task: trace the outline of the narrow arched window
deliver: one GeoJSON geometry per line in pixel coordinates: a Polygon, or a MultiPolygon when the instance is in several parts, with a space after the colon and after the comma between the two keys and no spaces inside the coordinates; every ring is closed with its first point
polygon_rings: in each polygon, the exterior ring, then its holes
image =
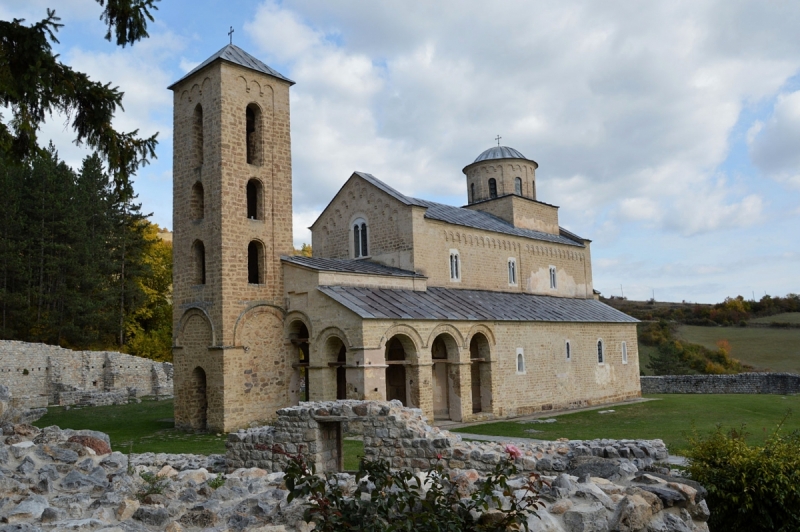
{"type": "Polygon", "coordinates": [[[625,341],[624,340],[621,344],[622,357],[622,361],[623,365],[628,363],[628,359],[627,346],[625,341]]]}
{"type": "Polygon", "coordinates": [[[517,374],[525,374],[525,366],[524,353],[522,348],[517,348],[516,357],[517,374]]]}
{"type": "Polygon", "coordinates": [[[522,180],[520,177],[516,177],[515,180],[515,194],[520,195],[522,195],[522,180]]]}
{"type": "Polygon", "coordinates": [[[450,277],[451,281],[461,281],[461,276],[460,255],[457,250],[450,250],[450,277]]]}
{"type": "Polygon", "coordinates": [[[353,256],[356,258],[365,257],[369,255],[368,246],[368,230],[366,220],[359,218],[353,222],[353,256]]]}
{"type": "Polygon", "coordinates": [[[598,363],[601,364],[604,362],[603,342],[600,338],[597,342],[597,351],[598,363]]]}
{"type": "Polygon", "coordinates": [[[550,288],[554,290],[557,289],[557,270],[555,266],[550,266],[549,268],[550,284],[550,288]]]}
{"type": "Polygon", "coordinates": [[[473,182],[470,186],[470,202],[475,202],[475,185],[473,182]]]}
{"type": "Polygon", "coordinates": [[[193,115],[192,134],[192,156],[195,166],[203,165],[203,112],[202,107],[199,103],[195,108],[193,115]]]}
{"type": "Polygon", "coordinates": [[[201,182],[196,182],[192,187],[190,207],[193,220],[200,220],[204,218],[204,188],[201,182]]]}
{"type": "Polygon", "coordinates": [[[246,109],[246,163],[254,165],[261,165],[262,123],[261,110],[256,104],[249,104],[246,109]]]}
{"type": "Polygon", "coordinates": [[[497,198],[497,184],[495,179],[491,178],[490,180],[489,178],[489,192],[490,198],[497,198]]]}
{"type": "Polygon", "coordinates": [[[516,259],[515,258],[508,258],[508,281],[509,285],[517,285],[516,259]]]}
{"type": "Polygon", "coordinates": [[[247,215],[248,219],[258,220],[263,219],[262,207],[263,203],[263,199],[262,192],[263,188],[260,181],[256,179],[250,179],[247,183],[246,187],[247,215]]]}
{"type": "Polygon", "coordinates": [[[206,270],[205,251],[203,241],[198,240],[193,243],[192,249],[193,265],[192,285],[202,285],[206,283],[206,270]]]}
{"type": "Polygon", "coordinates": [[[565,343],[566,360],[571,360],[571,347],[570,342],[568,339],[565,343]]]}
{"type": "Polygon", "coordinates": [[[264,258],[263,245],[257,241],[251,241],[248,246],[248,284],[263,284],[263,272],[264,258]]]}

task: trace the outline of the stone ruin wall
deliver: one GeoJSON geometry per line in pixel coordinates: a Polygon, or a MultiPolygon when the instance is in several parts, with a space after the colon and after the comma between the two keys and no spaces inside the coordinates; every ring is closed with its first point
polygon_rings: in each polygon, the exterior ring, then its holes
{"type": "MultiPolygon", "coordinates": [[[[288,461],[284,455],[272,452],[276,443],[287,453],[301,453],[320,471],[332,471],[341,470],[341,456],[333,456],[330,442],[332,431],[338,430],[341,450],[341,434],[356,433],[363,436],[365,458],[388,460],[395,469],[425,470],[442,460],[448,469],[473,469],[480,472],[490,472],[506,455],[504,444],[462,441],[459,435],[428,425],[421,410],[405,408],[397,401],[388,402],[348,400],[332,402],[307,403],[279,410],[277,420],[273,425],[248,429],[228,434],[226,461],[229,470],[245,467],[255,467],[275,472],[283,471],[288,461]]],[[[522,471],[563,472],[587,457],[622,460],[633,465],[633,469],[644,469],[668,457],[667,449],[661,440],[580,440],[518,444],[523,454],[516,462],[522,471]]]]}
{"type": "Polygon", "coordinates": [[[172,364],[110,351],[74,351],[56,346],[15,341],[0,341],[0,384],[8,387],[14,398],[15,407],[37,408],[49,405],[88,405],[95,406],[126,403],[129,397],[146,395],[169,396],[173,395],[173,373],[172,364]]]}
{"type": "Polygon", "coordinates": [[[683,393],[710,394],[775,394],[786,395],[800,393],[800,375],[788,373],[743,373],[731,375],[688,375],[640,376],[641,390],[643,394],[660,394],[683,393]]]}

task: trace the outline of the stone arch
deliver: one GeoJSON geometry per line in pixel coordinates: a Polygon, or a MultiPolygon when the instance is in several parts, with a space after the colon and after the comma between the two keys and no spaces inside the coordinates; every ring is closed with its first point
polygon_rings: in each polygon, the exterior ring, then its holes
{"type": "Polygon", "coordinates": [[[261,180],[257,178],[252,178],[247,181],[245,189],[246,195],[246,215],[248,219],[255,220],[264,220],[264,203],[263,184],[261,180]]]}
{"type": "Polygon", "coordinates": [[[487,336],[481,331],[477,331],[470,336],[470,377],[472,404],[472,413],[492,412],[493,385],[492,378],[492,360],[491,347],[487,336]]]}
{"type": "Polygon", "coordinates": [[[258,166],[263,165],[263,156],[264,124],[262,109],[256,102],[250,102],[245,109],[245,132],[246,160],[247,164],[258,166]]]}
{"type": "Polygon", "coordinates": [[[420,335],[413,327],[403,324],[397,324],[390,327],[384,334],[379,343],[379,349],[385,349],[387,343],[393,336],[400,335],[406,336],[413,343],[410,347],[414,352],[414,358],[411,360],[416,363],[420,352],[425,344],[424,344],[420,335]]]}
{"type": "Polygon", "coordinates": [[[191,284],[196,285],[202,285],[206,284],[206,256],[204,243],[200,239],[193,241],[191,248],[192,265],[191,276],[192,274],[191,284]]]}
{"type": "Polygon", "coordinates": [[[281,329],[283,329],[283,324],[285,317],[285,311],[280,307],[264,303],[259,303],[250,306],[240,313],[234,326],[234,346],[242,347],[246,347],[243,343],[243,330],[249,320],[253,318],[257,314],[267,312],[273,314],[281,320],[281,329]]]}
{"type": "Polygon", "coordinates": [[[460,381],[459,371],[460,367],[460,347],[457,341],[445,327],[441,332],[435,336],[431,343],[432,370],[431,379],[431,396],[434,419],[461,420],[460,381]]]}
{"type": "Polygon", "coordinates": [[[310,382],[309,367],[311,363],[310,336],[310,331],[305,321],[298,318],[285,320],[285,333],[289,342],[293,347],[294,355],[289,358],[292,365],[292,374],[290,388],[290,393],[295,394],[299,401],[306,401],[310,400],[310,382]]]}
{"type": "Polygon", "coordinates": [[[179,320],[177,333],[175,336],[175,345],[178,347],[185,347],[185,335],[187,328],[187,324],[192,316],[199,316],[206,324],[210,333],[210,341],[206,347],[216,345],[216,335],[213,323],[205,309],[198,307],[189,307],[184,313],[179,320]]]}
{"type": "Polygon", "coordinates": [[[426,346],[432,346],[432,343],[436,337],[443,333],[446,333],[453,337],[456,343],[458,348],[462,348],[466,345],[463,334],[453,325],[446,323],[438,324],[429,335],[426,346]]]}
{"type": "Polygon", "coordinates": [[[491,328],[483,324],[474,324],[470,329],[465,340],[463,346],[468,347],[471,341],[475,334],[482,333],[486,337],[489,342],[490,347],[496,345],[496,341],[495,336],[491,328]]]}
{"type": "Polygon", "coordinates": [[[387,401],[397,400],[407,407],[418,407],[420,397],[419,372],[409,371],[410,362],[414,359],[418,359],[417,345],[412,338],[400,332],[387,337],[384,357],[386,365],[385,381],[386,385],[386,397],[387,401]]]}
{"type": "Polygon", "coordinates": [[[265,247],[262,241],[253,239],[248,243],[247,254],[248,284],[264,284],[266,277],[267,279],[265,268],[266,263],[265,256],[265,247]]]}
{"type": "Polygon", "coordinates": [[[204,195],[204,188],[202,182],[198,181],[192,186],[190,205],[192,220],[202,220],[204,217],[205,206],[204,195]]]}

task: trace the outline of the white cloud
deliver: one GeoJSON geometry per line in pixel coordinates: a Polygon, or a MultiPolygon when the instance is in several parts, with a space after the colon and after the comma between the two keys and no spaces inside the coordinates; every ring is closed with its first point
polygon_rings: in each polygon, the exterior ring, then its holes
{"type": "Polygon", "coordinates": [[[771,177],[795,189],[800,191],[800,90],[789,93],[781,94],[777,99],[772,116],[764,123],[757,123],[748,133],[748,138],[751,156],[755,164],[765,173],[771,177]]]}

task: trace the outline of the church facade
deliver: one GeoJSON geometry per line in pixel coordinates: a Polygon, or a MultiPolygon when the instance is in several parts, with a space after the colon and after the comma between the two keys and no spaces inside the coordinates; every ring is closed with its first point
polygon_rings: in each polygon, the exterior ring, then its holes
{"type": "Polygon", "coordinates": [[[368,173],[354,172],[311,226],[313,257],[292,256],[292,185],[289,92],[293,82],[234,45],[229,44],[170,87],[174,94],[173,244],[174,260],[174,377],[176,426],[184,428],[228,431],[273,418],[277,409],[306,400],[362,399],[399,400],[405,405],[420,408],[429,418],[462,421],[510,417],[614,402],[640,396],[636,320],[596,300],[592,284],[590,242],[558,226],[558,208],[536,199],[536,162],[505,146],[490,147],[465,168],[468,205],[456,207],[406,196],[368,173]]]}

